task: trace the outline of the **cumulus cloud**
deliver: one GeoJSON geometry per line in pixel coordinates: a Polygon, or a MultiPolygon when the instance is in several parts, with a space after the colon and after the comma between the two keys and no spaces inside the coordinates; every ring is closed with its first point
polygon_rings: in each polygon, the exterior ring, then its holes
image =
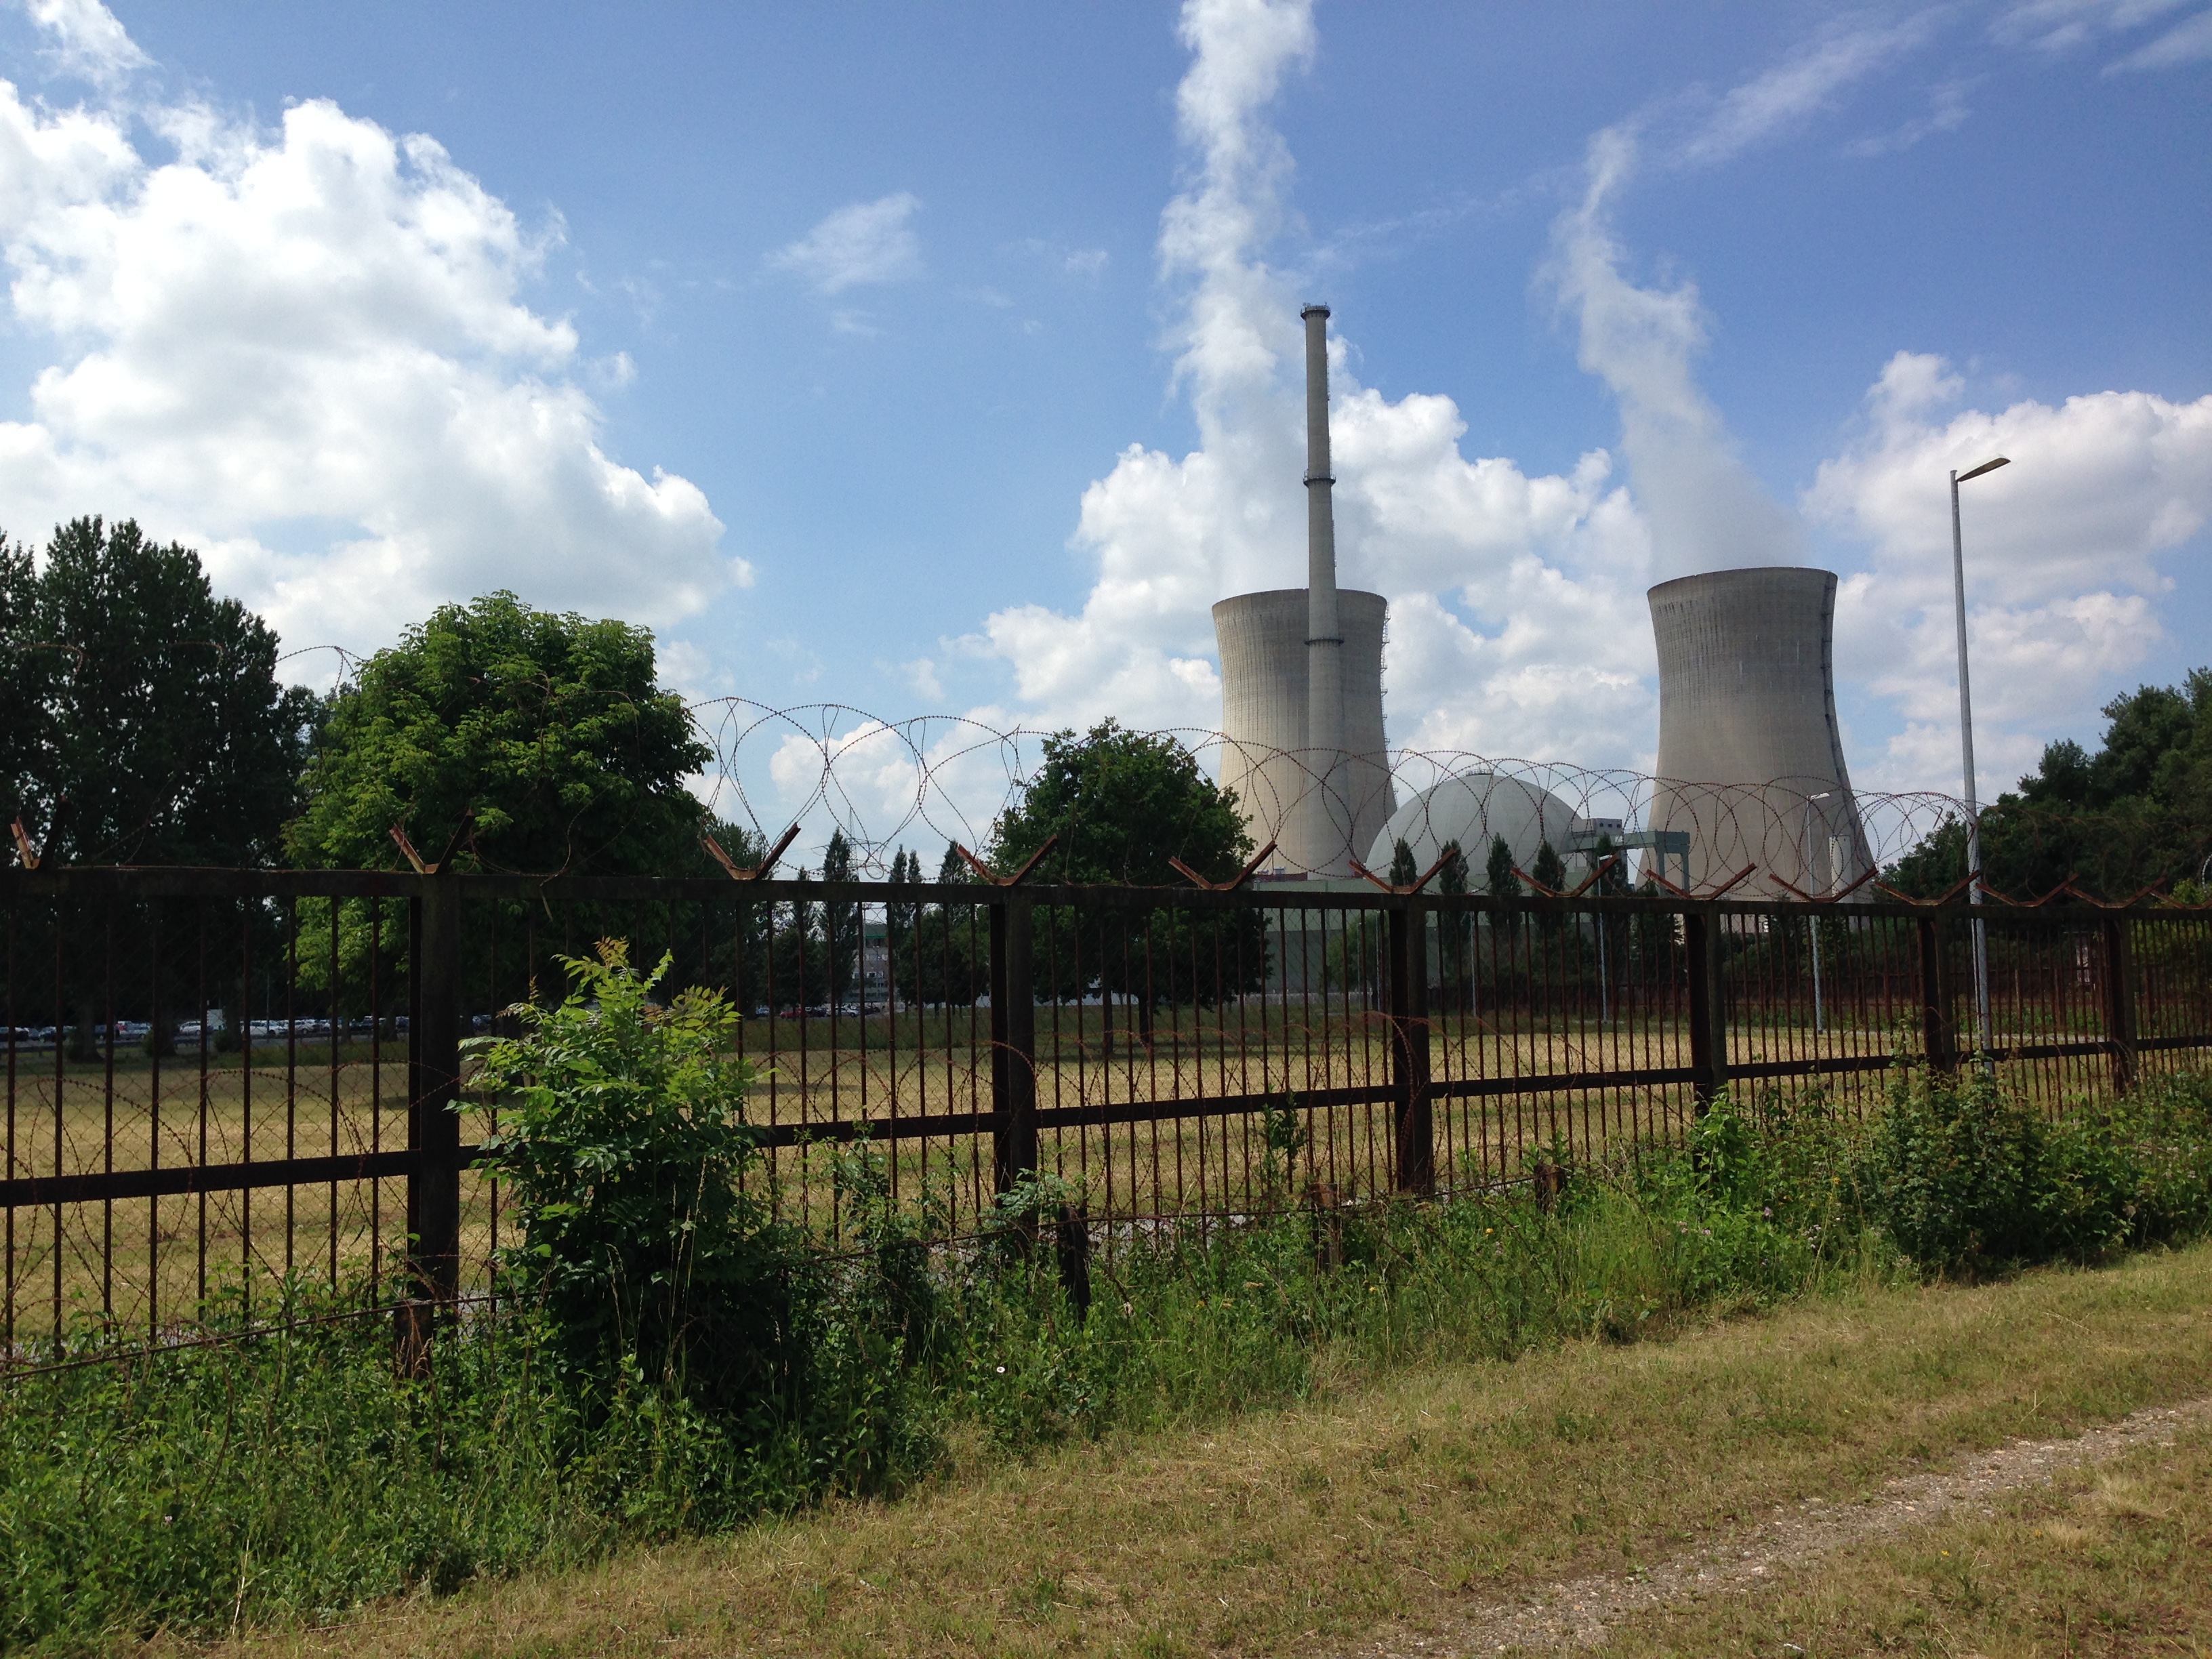
{"type": "MultiPolygon", "coordinates": [[[[1073,547],[1096,564],[1094,586],[1074,615],[1030,604],[994,612],[970,647],[1011,665],[1021,720],[1082,725],[1108,713],[1139,726],[1212,729],[1221,715],[1210,605],[1228,594],[1304,582],[1305,523],[1300,295],[1266,253],[1283,228],[1294,162],[1267,112],[1285,79],[1310,62],[1316,40],[1304,0],[1190,0],[1180,27],[1193,58],[1176,103],[1189,170],[1161,218],[1159,268],[1182,301],[1170,335],[1175,386],[1188,398],[1200,441],[1182,458],[1134,444],[1084,495],[1073,547]]],[[[1339,557],[1345,583],[1381,590],[1392,602],[1386,709],[1394,745],[1628,759],[1651,722],[1649,630],[1641,607],[1649,541],[1604,453],[1594,451],[1570,477],[1528,477],[1512,461],[1464,455],[1465,422],[1449,398],[1416,393],[1395,401],[1358,384],[1341,337],[1331,359],[1339,557]]]]}
{"type": "MultiPolygon", "coordinates": [[[[58,356],[30,386],[31,420],[0,424],[0,485],[19,533],[84,512],[137,515],[151,532],[199,545],[218,585],[268,615],[291,644],[377,645],[437,603],[511,586],[540,604],[582,606],[657,623],[689,615],[750,571],[717,550],[722,527],[696,485],[656,470],[649,478],[604,453],[598,407],[568,376],[586,371],[571,325],[536,313],[520,299],[558,227],[536,238],[429,137],[395,136],[322,100],[294,106],[270,132],[191,106],[137,111],[178,148],[167,163],[141,154],[124,110],[49,110],[0,81],[0,253],[10,268],[10,317],[19,332],[51,340],[58,356]]],[[[106,40],[79,4],[66,8],[79,39],[106,40]]]]}
{"type": "Polygon", "coordinates": [[[27,9],[33,22],[52,39],[47,52],[61,72],[105,86],[113,86],[135,71],[149,65],[150,60],[100,0],[28,0],[27,9]]]}
{"type": "Polygon", "coordinates": [[[2160,562],[2191,542],[2212,517],[2212,396],[2181,404],[2145,392],[2105,392],[2052,404],[2024,400],[1997,412],[1959,408],[1965,383],[1940,356],[1899,352],[1868,392],[1866,430],[1844,453],[1823,464],[1804,501],[1808,513],[1868,544],[1873,568],[1846,583],[1839,602],[1838,657],[1879,665],[1868,684],[1901,712],[1907,728],[1869,775],[1893,787],[1948,785],[1957,771],[1956,700],[1948,474],[2002,453],[2014,465],[1963,486],[1962,505],[1970,601],[1978,751],[1984,789],[2005,787],[2035,762],[2043,733],[2100,701],[2100,690],[2142,662],[2162,637],[2157,601],[2172,586],[2160,562]]]}
{"type": "Polygon", "coordinates": [[[920,246],[911,223],[921,204],[912,193],[902,191],[870,202],[848,205],[830,213],[802,238],[769,255],[769,266],[797,275],[824,295],[836,295],[854,287],[902,281],[921,274],[920,246]]]}

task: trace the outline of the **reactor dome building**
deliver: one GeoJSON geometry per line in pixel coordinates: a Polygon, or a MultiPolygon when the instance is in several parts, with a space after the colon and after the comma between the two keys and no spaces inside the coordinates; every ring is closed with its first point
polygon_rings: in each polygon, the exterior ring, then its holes
{"type": "Polygon", "coordinates": [[[1276,843],[1275,867],[1325,877],[1346,875],[1395,810],[1382,717],[1382,658],[1388,605],[1379,594],[1337,588],[1333,516],[1325,306],[1304,309],[1308,431],[1308,586],[1232,596],[1212,606],[1224,687],[1221,784],[1235,791],[1255,844],[1276,843]]]}
{"type": "Polygon", "coordinates": [[[1657,778],[1648,820],[1654,830],[1688,833],[1687,884],[1695,891],[1726,882],[1749,866],[1753,871],[1729,896],[1789,897],[1790,887],[1818,897],[1849,888],[1873,869],[1869,848],[1848,777],[1836,714],[1832,661],[1835,574],[1814,568],[1774,567],[1724,570],[1662,582],[1647,592],[1657,651],[1660,697],[1657,778]]]}
{"type": "Polygon", "coordinates": [[[1418,871],[1426,871],[1441,857],[1445,845],[1456,842],[1475,879],[1480,881],[1493,840],[1503,838],[1519,867],[1530,868],[1545,842],[1564,856],[1574,847],[1574,835],[1584,823],[1567,803],[1528,779],[1480,769],[1453,775],[1414,795],[1394,813],[1376,836],[1367,857],[1370,869],[1388,870],[1398,841],[1406,842],[1418,871]]]}

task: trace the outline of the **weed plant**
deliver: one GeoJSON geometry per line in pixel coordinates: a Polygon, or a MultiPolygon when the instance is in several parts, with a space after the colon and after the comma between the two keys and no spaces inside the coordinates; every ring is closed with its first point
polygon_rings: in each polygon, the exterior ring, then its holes
{"type": "Polygon", "coordinates": [[[1251,1217],[1085,1230],[1079,1192],[1046,1176],[1004,1197],[981,1238],[945,1245],[942,1214],[893,1203],[881,1157],[863,1143],[839,1157],[841,1234],[807,1240],[743,1197],[754,1160],[708,1002],[654,1008],[649,981],[608,954],[578,968],[578,994],[487,1068],[509,1093],[500,1143],[523,1201],[509,1310],[445,1326],[423,1381],[395,1376],[386,1325],[331,1318],[239,1341],[18,1378],[0,1392],[0,1645],[64,1650],[167,1631],[199,1638],[246,1622],[333,1620],[374,1597],[444,1591],[470,1577],[582,1560],[626,1541],[725,1528],[836,1492],[893,1494],[941,1467],[955,1440],[1015,1455],[1066,1437],[1142,1432],[1325,1394],[1362,1376],[1409,1364],[1504,1358],[1576,1337],[1630,1341],[1694,1316],[1759,1306],[1874,1275],[1976,1273],[2056,1255],[2086,1260],[2203,1231],[2212,1221],[2212,1083],[2173,1077],[2051,1125],[2021,1110],[1985,1079],[1905,1070],[1869,1126],[1811,1098],[1717,1101],[1681,1152],[1569,1170],[1561,1147],[1531,1154],[1547,1180],[1419,1203],[1324,1209],[1295,1186],[1296,1124],[1269,1120],[1271,1207],[1251,1217]]]}

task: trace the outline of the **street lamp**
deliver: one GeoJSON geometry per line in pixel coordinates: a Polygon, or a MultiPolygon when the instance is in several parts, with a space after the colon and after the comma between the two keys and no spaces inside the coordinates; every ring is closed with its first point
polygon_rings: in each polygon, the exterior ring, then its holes
{"type": "MultiPolygon", "coordinates": [[[[1814,1031],[1816,1036],[1825,1033],[1824,1006],[1820,933],[1820,918],[1816,912],[1809,920],[1814,1009],[1814,1031]]],[[[1809,886],[1812,883],[1814,809],[1818,802],[1834,799],[1838,792],[1826,791],[1807,797],[1806,842],[1802,860],[1809,886]]],[[[1828,872],[1821,890],[1831,889],[1839,881],[1834,853],[1834,837],[1829,836],[1828,872]]],[[[1825,808],[1820,814],[1821,828],[1827,828],[1825,808]]]]}
{"type": "MultiPolygon", "coordinates": [[[[2008,457],[1997,456],[1962,473],[1954,469],[1950,473],[1951,506],[1953,526],[1956,625],[1967,841],[1970,905],[1979,906],[1983,900],[1977,781],[1973,754],[1962,546],[1958,485],[2010,464],[2008,457]]],[[[1984,923],[1978,916],[1972,926],[1981,1054],[1986,1066],[1993,1044],[1984,923]]]]}

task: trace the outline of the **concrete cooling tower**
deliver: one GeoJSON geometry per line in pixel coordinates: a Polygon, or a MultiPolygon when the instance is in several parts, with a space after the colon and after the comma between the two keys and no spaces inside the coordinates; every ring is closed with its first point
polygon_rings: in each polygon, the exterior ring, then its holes
{"type": "MultiPolygon", "coordinates": [[[[1325,815],[1313,811],[1328,763],[1310,742],[1307,589],[1243,593],[1212,606],[1224,685],[1222,784],[1236,792],[1255,847],[1276,840],[1279,851],[1269,864],[1304,872],[1328,866],[1328,850],[1315,830],[1325,815]]],[[[1348,811],[1351,846],[1365,849],[1392,812],[1394,797],[1384,752],[1381,661],[1387,602],[1377,593],[1340,590],[1336,596],[1343,647],[1344,759],[1336,769],[1348,811]]]]}
{"type": "Polygon", "coordinates": [[[1383,744],[1381,662],[1387,604],[1378,594],[1339,591],[1336,582],[1327,374],[1327,307],[1304,308],[1308,441],[1308,585],[1304,590],[1278,590],[1236,596],[1212,607],[1224,683],[1222,781],[1236,791],[1255,843],[1277,842],[1276,868],[1324,876],[1347,876],[1358,850],[1366,848],[1395,805],[1383,744]]]}
{"type": "Polygon", "coordinates": [[[1689,832],[1688,879],[1693,891],[1725,881],[1749,864],[1758,868],[1730,896],[1790,896],[1784,881],[1816,896],[1846,887],[1871,868],[1870,855],[1842,753],[1833,695],[1832,627],[1837,578],[1826,570],[1782,567],[1727,570],[1662,582],[1647,592],[1657,647],[1661,704],[1658,775],[1650,818],[1653,829],[1689,832]]]}

